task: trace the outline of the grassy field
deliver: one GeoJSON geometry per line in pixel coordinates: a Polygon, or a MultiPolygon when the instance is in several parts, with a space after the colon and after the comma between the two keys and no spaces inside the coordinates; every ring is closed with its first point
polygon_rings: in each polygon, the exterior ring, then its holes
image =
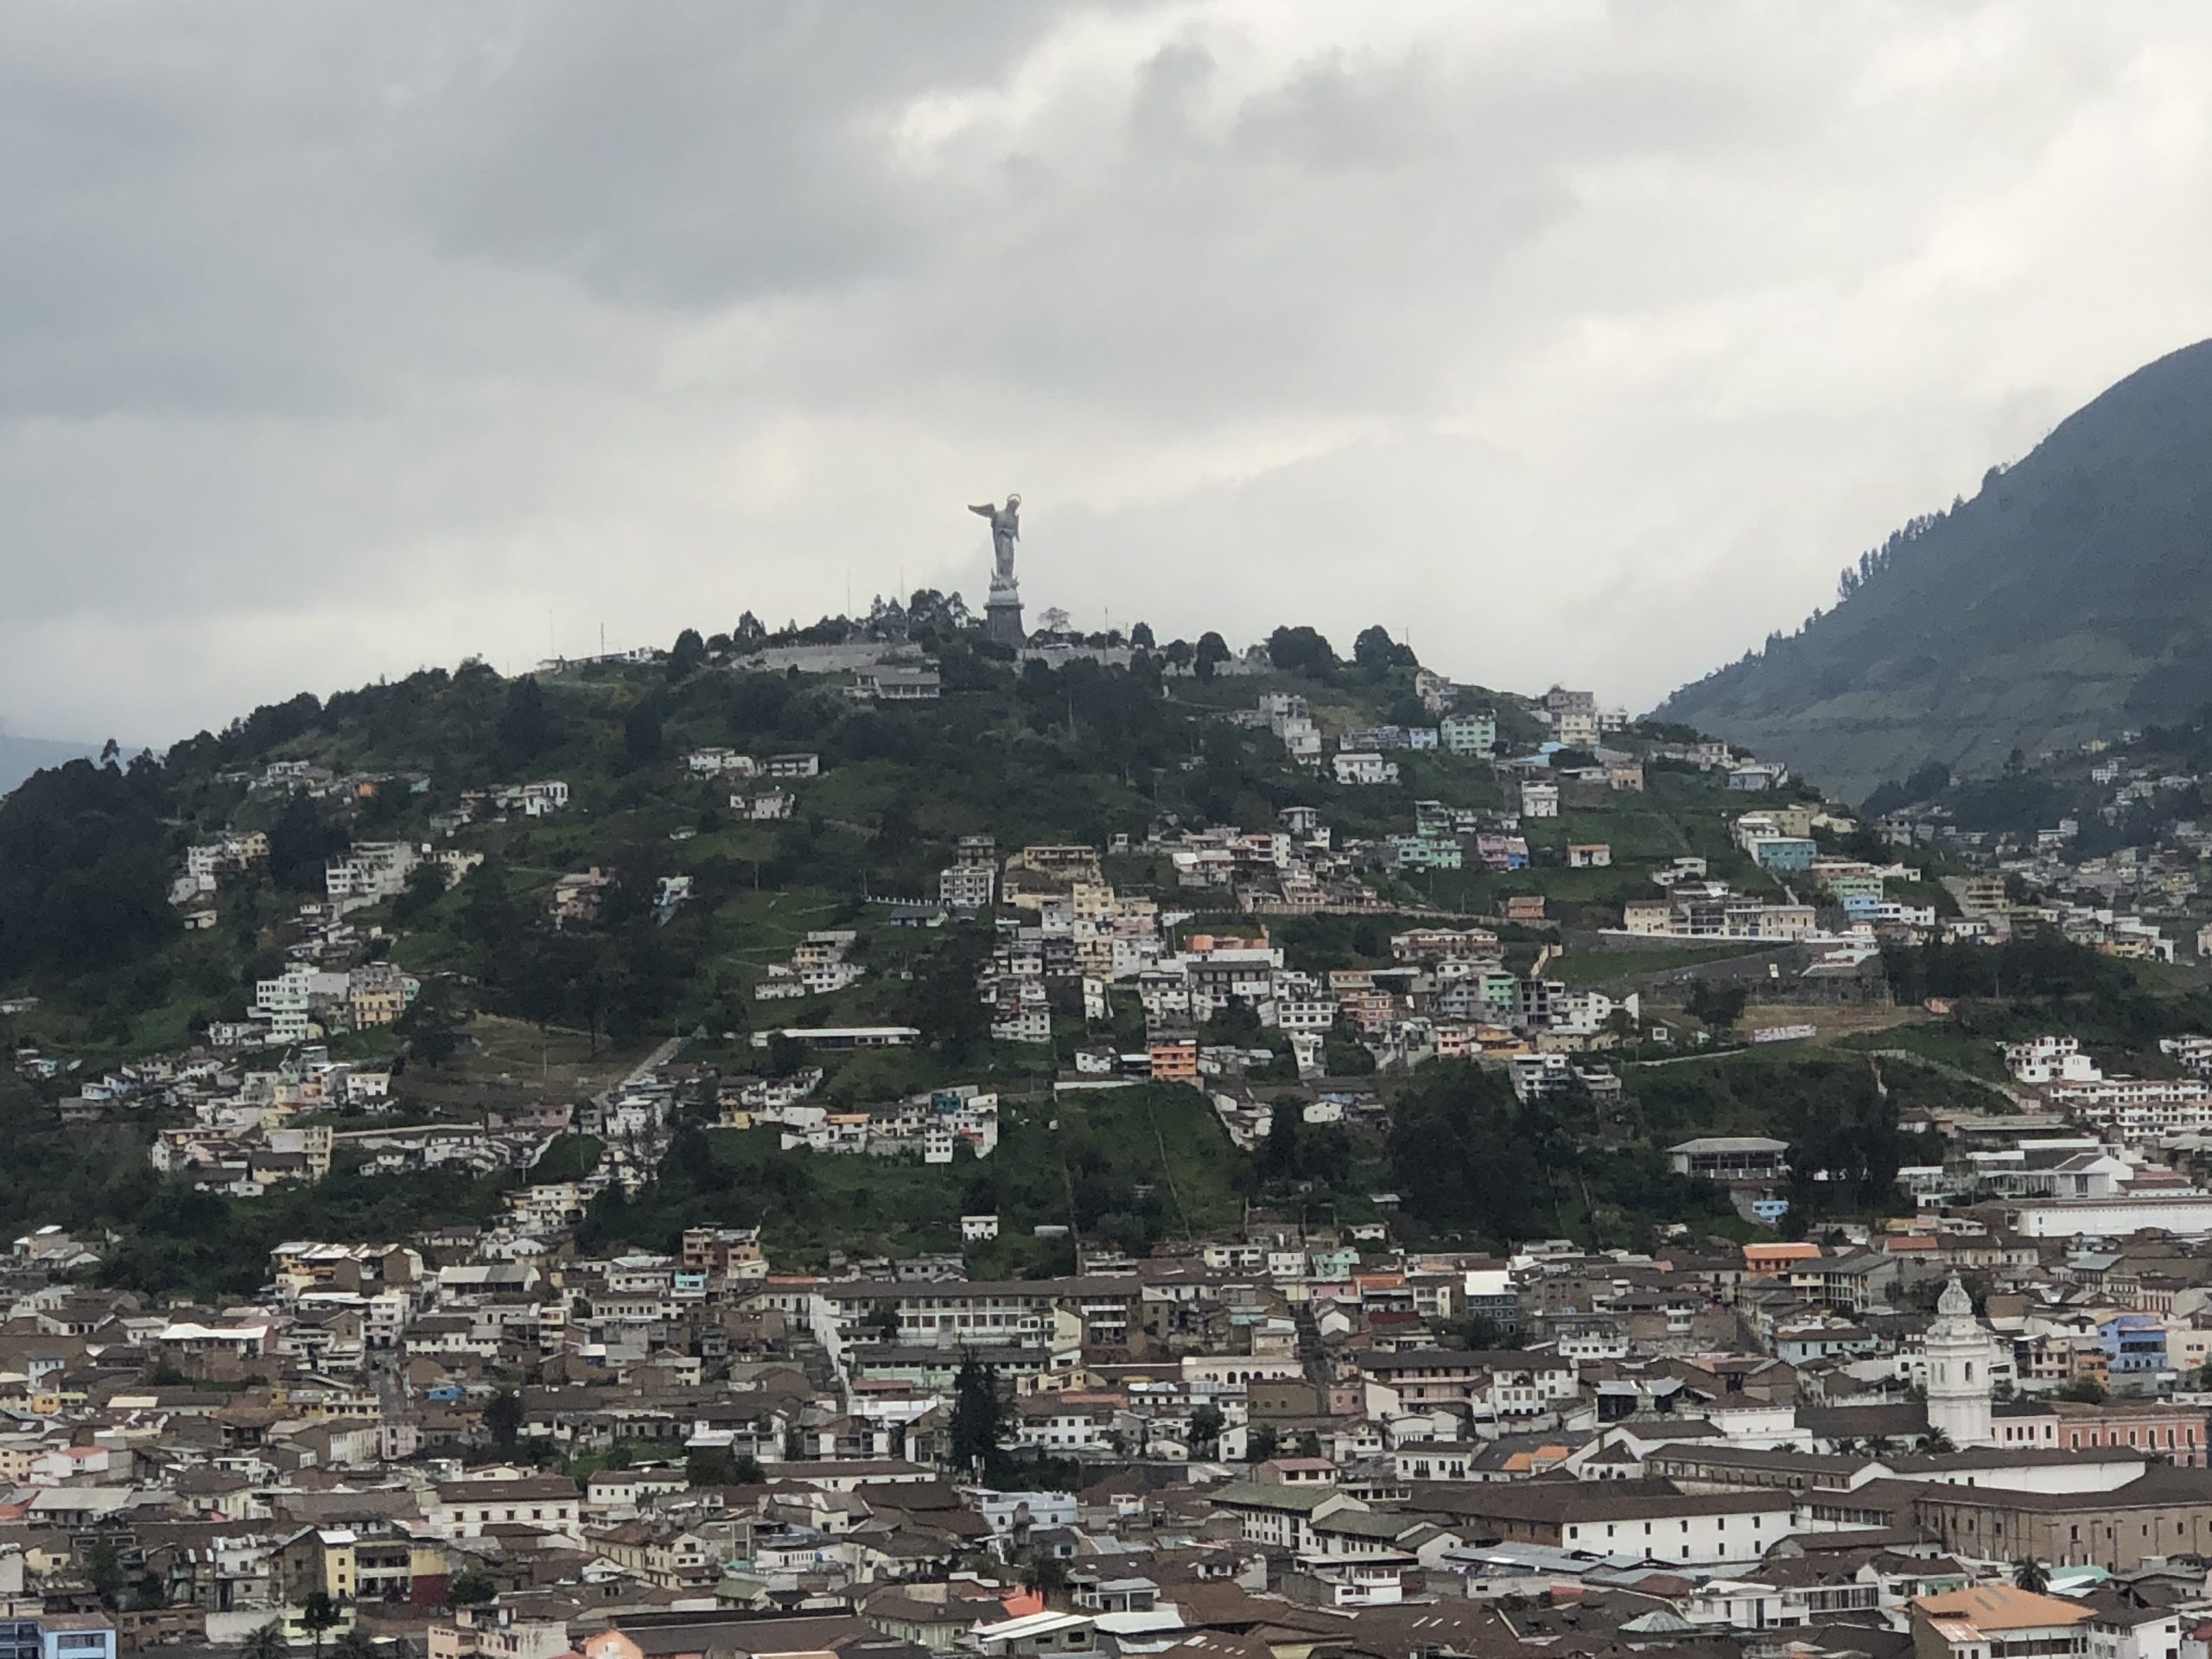
{"type": "Polygon", "coordinates": [[[1899,1033],[1925,1024],[1927,1016],[1916,1009],[1890,1007],[1847,1005],[1748,1004],[1738,1027],[1744,1033],[1758,1028],[1807,1024],[1816,1027],[1816,1043],[1834,1044],[1865,1037],[1866,1047],[1910,1046],[1906,1043],[1888,1040],[1899,1033]]]}
{"type": "Polygon", "coordinates": [[[553,1027],[543,1031],[523,1020],[479,1014],[468,1027],[475,1044],[442,1066],[411,1065],[398,1092],[404,1094],[408,1109],[434,1116],[474,1116],[489,1107],[541,1100],[582,1102],[620,1082],[645,1058],[652,1046],[621,1051],[601,1039],[595,1056],[587,1034],[553,1027]]]}
{"type": "Polygon", "coordinates": [[[1843,1037],[1838,1046],[1859,1050],[1896,1049],[1907,1051],[1941,1064],[1996,1082],[2003,1082],[2006,1075],[1996,1044],[1961,1033],[1956,1027],[1925,1019],[1869,1028],[1843,1037]]]}
{"type": "Polygon", "coordinates": [[[593,1093],[618,1083],[645,1058],[650,1048],[618,1052],[601,1039],[594,1053],[588,1034],[556,1028],[542,1031],[524,1021],[489,1015],[479,1015],[469,1028],[478,1045],[474,1051],[458,1057],[447,1070],[471,1083],[520,1082],[557,1092],[593,1093]]]}

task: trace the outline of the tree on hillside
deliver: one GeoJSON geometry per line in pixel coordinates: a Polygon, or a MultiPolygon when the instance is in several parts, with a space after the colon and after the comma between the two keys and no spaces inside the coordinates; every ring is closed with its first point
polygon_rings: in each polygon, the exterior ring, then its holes
{"type": "Polygon", "coordinates": [[[684,679],[703,664],[706,658],[706,644],[696,630],[687,627],[679,632],[665,664],[665,677],[672,683],[684,679]]]}
{"type": "Polygon", "coordinates": [[[1128,641],[1132,647],[1139,650],[1150,651],[1155,649],[1155,636],[1148,623],[1140,620],[1133,625],[1129,632],[1128,641]]]}
{"type": "Polygon", "coordinates": [[[325,1633],[340,1623],[342,1615],[330,1597],[325,1592],[318,1591],[308,1594],[303,1602],[300,1621],[310,1635],[315,1659],[321,1659],[325,1633]]]}
{"type": "Polygon", "coordinates": [[[429,911],[446,893],[449,880],[446,865],[433,861],[420,863],[409,874],[402,893],[391,901],[391,920],[401,925],[410,924],[429,911]]]}
{"type": "Polygon", "coordinates": [[[1380,678],[1393,668],[1418,667],[1418,662],[1410,646],[1395,643],[1387,630],[1378,625],[1363,629],[1354,642],[1354,663],[1370,678],[1380,678]]]}
{"type": "Polygon", "coordinates": [[[524,1420],[523,1402],[513,1389],[502,1389],[486,1403],[484,1412],[484,1422],[493,1448],[503,1457],[512,1457],[517,1447],[524,1420]]]}
{"type": "Polygon", "coordinates": [[[499,965],[510,961],[529,925],[529,918],[507,891],[505,864],[493,853],[462,879],[459,928],[462,937],[480,951],[486,969],[495,976],[499,965]]]}
{"type": "Polygon", "coordinates": [[[119,1551],[112,1539],[101,1537],[92,1540],[83,1557],[83,1565],[87,1581],[104,1607],[113,1610],[118,1606],[126,1575],[119,1551]]]}
{"type": "Polygon", "coordinates": [[[175,810],[163,767],[143,757],[126,767],[99,767],[81,760],[35,773],[0,800],[0,982],[29,969],[74,974],[128,960],[177,931],[176,913],[166,901],[173,868],[170,828],[162,821],[175,810]]]}
{"type": "Polygon", "coordinates": [[[1200,636],[1192,658],[1197,677],[1206,679],[1213,678],[1218,664],[1230,659],[1232,654],[1225,641],[1218,632],[1209,631],[1200,636]]]}
{"type": "Polygon", "coordinates": [[[1065,1587],[1068,1573],[1066,1564],[1057,1555],[1048,1552],[1032,1553],[1023,1568],[1022,1574],[1024,1585],[1032,1592],[1048,1599],[1060,1592],[1065,1587]]]}
{"type": "Polygon", "coordinates": [[[470,1567],[454,1575],[448,1582],[446,1598],[448,1605],[456,1607],[484,1605],[493,1601],[499,1594],[497,1584],[480,1569],[470,1567]]]}
{"type": "Polygon", "coordinates": [[[445,1065],[459,1052],[465,1015],[456,1004],[453,982],[443,976],[427,977],[415,999],[396,1023],[393,1030],[408,1040],[408,1054],[435,1067],[445,1065]]]}
{"type": "Polygon", "coordinates": [[[270,830],[269,872],[280,888],[295,893],[320,892],[325,887],[327,860],[350,844],[346,830],[327,820],[317,801],[305,793],[295,793],[289,798],[270,830]]]}
{"type": "Polygon", "coordinates": [[[1473,1315],[1452,1328],[1452,1333],[1459,1346],[1470,1351],[1484,1352],[1521,1350],[1524,1343],[1518,1327],[1503,1325],[1488,1316],[1473,1315]]]}
{"type": "Polygon", "coordinates": [[[887,803],[879,818],[876,849],[886,858],[899,858],[913,850],[921,842],[922,833],[915,817],[912,800],[902,792],[887,803]]]}
{"type": "Polygon", "coordinates": [[[624,715],[624,757],[629,767],[635,768],[651,765],[662,758],[664,750],[661,706],[650,696],[633,704],[624,715]]]}
{"type": "Polygon", "coordinates": [[[1340,1077],[1372,1075],[1378,1068],[1374,1053],[1345,1027],[1337,1026],[1330,1028],[1324,1037],[1323,1065],[1328,1076],[1340,1077]]]}
{"type": "Polygon", "coordinates": [[[750,1456],[738,1454],[731,1447],[709,1446],[693,1448],[687,1454],[685,1470],[686,1483],[694,1487],[751,1484],[759,1484],[763,1478],[760,1465],[750,1456]]]}
{"type": "Polygon", "coordinates": [[[977,975],[989,952],[989,941],[974,927],[949,928],[916,967],[912,1004],[914,1021],[925,1036],[957,1063],[989,1038],[989,1012],[975,994],[977,975]]]}
{"type": "Polygon", "coordinates": [[[1004,1406],[999,1395],[995,1371],[970,1357],[963,1360],[956,1378],[955,1403],[950,1427],[950,1452],[956,1471],[971,1471],[988,1465],[997,1456],[1003,1421],[1004,1406]]]}
{"type": "Polygon", "coordinates": [[[1299,1165],[1299,1138],[1303,1109],[1294,1098],[1278,1099],[1271,1109],[1268,1134],[1260,1147],[1259,1169],[1263,1178],[1287,1179],[1296,1173],[1299,1165]]]}
{"type": "Polygon", "coordinates": [[[552,747],[555,739],[554,722],[543,690],[536,678],[526,676],[511,683],[497,729],[500,747],[509,759],[523,764],[533,760],[552,747]]]}
{"type": "Polygon", "coordinates": [[[1715,1031],[1724,1033],[1733,1027],[1742,1016],[1748,1003],[1748,990],[1742,984],[1722,987],[1700,978],[1694,983],[1687,1005],[1690,1014],[1715,1031]]]}
{"type": "Polygon", "coordinates": [[[1548,1169],[1565,1163],[1564,1149],[1553,1146],[1550,1124],[1525,1114],[1505,1078],[1463,1062],[1425,1068],[1395,1111],[1388,1143],[1393,1180],[1408,1211],[1437,1227],[1463,1230],[1502,1243],[1556,1230],[1556,1211],[1548,1169]]]}
{"type": "Polygon", "coordinates": [[[925,632],[935,634],[957,633],[967,628],[973,620],[960,593],[944,594],[935,589],[918,589],[911,595],[906,608],[909,632],[918,634],[925,632]]]}
{"type": "Polygon", "coordinates": [[[1311,626],[1278,626],[1269,637],[1267,648],[1270,661],[1278,671],[1323,680],[1332,678],[1339,664],[1328,639],[1311,626]]]}

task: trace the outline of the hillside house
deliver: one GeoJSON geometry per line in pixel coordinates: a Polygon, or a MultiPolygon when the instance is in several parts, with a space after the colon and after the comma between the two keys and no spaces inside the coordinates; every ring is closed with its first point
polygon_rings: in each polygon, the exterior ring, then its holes
{"type": "Polygon", "coordinates": [[[935,668],[883,669],[861,671],[851,690],[856,700],[906,703],[940,700],[942,690],[941,677],[935,668]]]}
{"type": "Polygon", "coordinates": [[[1332,758],[1336,781],[1340,785],[1363,786],[1395,785],[1399,780],[1399,767],[1395,762],[1386,760],[1381,753],[1370,751],[1339,752],[1332,758]]]}
{"type": "Polygon", "coordinates": [[[695,777],[728,777],[748,778],[757,775],[759,768],[753,759],[727,747],[704,747],[690,751],[686,758],[687,771],[695,777]]]}
{"type": "Polygon", "coordinates": [[[1725,1182],[1780,1180],[1788,1175],[1788,1143],[1778,1140],[1755,1136],[1707,1136],[1684,1141],[1669,1148],[1669,1165],[1675,1173],[1698,1179],[1725,1182]]]}
{"type": "Polygon", "coordinates": [[[738,792],[730,796],[730,809],[741,818],[756,823],[787,820],[791,817],[796,798],[787,791],[772,791],[752,795],[738,792]]]}
{"type": "Polygon", "coordinates": [[[1778,764],[1753,761],[1732,766],[1727,772],[1726,787],[1732,792],[1760,792],[1778,787],[1789,779],[1788,768],[1778,764]]]}
{"type": "Polygon", "coordinates": [[[1440,727],[1440,745],[1446,753],[1488,758],[1495,749],[1497,736],[1495,715],[1488,711],[1450,715],[1444,717],[1440,727]]]}
{"type": "Polygon", "coordinates": [[[1749,842],[1748,849],[1754,861],[1763,868],[1772,872],[1802,873],[1809,871],[1819,851],[1817,843],[1810,839],[1776,835],[1755,838],[1749,842]]]}

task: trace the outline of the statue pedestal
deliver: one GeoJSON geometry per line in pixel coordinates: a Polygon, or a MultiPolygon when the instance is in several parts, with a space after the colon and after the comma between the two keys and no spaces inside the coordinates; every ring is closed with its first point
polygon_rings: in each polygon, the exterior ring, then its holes
{"type": "Polygon", "coordinates": [[[993,642],[1018,649],[1026,644],[1027,634],[1018,587],[1010,583],[1003,587],[993,582],[986,605],[985,627],[986,638],[993,642]]]}

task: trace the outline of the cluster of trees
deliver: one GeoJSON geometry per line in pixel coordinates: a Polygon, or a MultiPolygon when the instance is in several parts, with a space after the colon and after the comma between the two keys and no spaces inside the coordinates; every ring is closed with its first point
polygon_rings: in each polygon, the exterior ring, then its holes
{"type": "Polygon", "coordinates": [[[601,891],[595,919],[555,929],[516,896],[503,861],[488,858],[462,880],[454,931],[477,953],[474,976],[485,1001],[496,1009],[543,1027],[559,1025],[587,1032],[594,1046],[604,1036],[620,1046],[633,1046],[672,1014],[688,984],[686,936],[704,925],[704,913],[736,887],[741,877],[736,868],[719,867],[694,874],[696,900],[690,916],[664,927],[652,913],[658,855],[645,848],[631,848],[612,856],[610,884],[601,891]]]}
{"type": "MultiPolygon", "coordinates": [[[[1309,626],[1277,626],[1267,639],[1268,656],[1274,669],[1323,681],[1334,681],[1347,666],[1339,660],[1327,637],[1309,626]]],[[[1382,682],[1393,670],[1411,670],[1420,665],[1411,646],[1395,641],[1386,628],[1378,626],[1367,626],[1356,638],[1350,667],[1360,678],[1370,683],[1382,682]]]]}
{"type": "Polygon", "coordinates": [[[745,1485],[759,1485],[766,1479],[761,1465],[752,1455],[734,1452],[729,1447],[703,1446],[692,1449],[686,1456],[686,1479],[692,1487],[745,1485]]]}
{"type": "Polygon", "coordinates": [[[1953,777],[1948,766],[1940,760],[1930,760],[1911,772],[1903,780],[1889,779],[1878,785],[1865,799],[1861,810],[1867,817],[1878,817],[1904,806],[1932,800],[1949,787],[1953,777]]]}
{"type": "Polygon", "coordinates": [[[199,1295],[250,1295],[265,1281],[269,1250],[286,1238],[319,1235],[363,1238],[405,1237],[436,1224],[483,1222],[500,1211],[501,1193],[518,1183],[512,1172],[481,1177],[447,1167],[398,1179],[367,1177],[344,1158],[319,1185],[289,1185],[254,1200],[227,1198],[154,1176],[138,1153],[136,1169],[86,1205],[79,1188],[64,1187],[73,1202],[31,1201],[40,1219],[62,1219],[73,1226],[110,1225],[124,1233],[124,1242],[111,1250],[100,1268],[100,1282],[157,1295],[188,1289],[199,1295]]]}
{"type": "Polygon", "coordinates": [[[1510,1084],[1501,1074],[1460,1063],[1427,1068],[1398,1099],[1387,1145],[1393,1179],[1405,1211],[1440,1230],[1465,1232],[1500,1243],[1560,1231],[1554,1176],[1567,1167],[1554,1121],[1516,1103],[1510,1084]]]}
{"type": "MultiPolygon", "coordinates": [[[[673,1249],[685,1226],[704,1224],[753,1226],[817,1217],[824,1207],[810,1156],[774,1156],[774,1137],[717,1135],[687,1126],[675,1134],[656,1179],[632,1200],[614,1185],[598,1194],[576,1231],[578,1249],[594,1254],[628,1246],[658,1249],[673,1249]]],[[[857,1228],[874,1218],[847,1213],[845,1222],[857,1228]]]]}
{"type": "Polygon", "coordinates": [[[1295,1096],[1276,1101],[1270,1112],[1269,1132],[1259,1148],[1255,1160],[1256,1173],[1263,1182],[1311,1182],[1338,1192],[1351,1190],[1354,1150],[1351,1135],[1339,1124],[1309,1126],[1303,1122],[1303,1105],[1295,1096]]]}
{"type": "MultiPolygon", "coordinates": [[[[1790,1141],[1789,1220],[1796,1231],[1823,1214],[1880,1214],[1898,1205],[1897,1172],[1908,1162],[1929,1159],[1929,1151],[1898,1130],[1898,1103],[1879,1090],[1870,1071],[1853,1071],[1821,1087],[1816,1098],[1797,1097],[1785,1101],[1776,1126],[1790,1141]]],[[[1933,1152],[1933,1161],[1942,1161],[1940,1147],[1933,1152]]]]}
{"type": "Polygon", "coordinates": [[[1730,1031],[1742,1017],[1749,1000],[1748,989],[1741,983],[1725,985],[1702,977],[1694,982],[1687,1003],[1688,1013],[1718,1033],[1730,1031]]]}
{"type": "MultiPolygon", "coordinates": [[[[1916,516],[1900,529],[1892,532],[1879,547],[1864,551],[1853,564],[1844,567],[1839,575],[1836,597],[1840,604],[1857,594],[1874,575],[1892,567],[1898,554],[1945,521],[1950,514],[1948,511],[1916,516]]],[[[2003,474],[2003,467],[1993,467],[1984,477],[1985,489],[2003,474]]],[[[1962,504],[1955,500],[1951,512],[1962,504]]]]}
{"type": "MultiPolygon", "coordinates": [[[[986,1486],[1018,1491],[1056,1486],[1071,1491],[1082,1481],[1082,1467],[1071,1460],[1012,1453],[1000,1443],[1008,1426],[995,1370],[968,1357],[956,1376],[954,1408],[948,1430],[952,1463],[963,1478],[978,1475],[986,1486]]],[[[1064,1580],[1065,1571],[1046,1558],[1024,1564],[1024,1578],[1032,1588],[1051,1588],[1064,1580]]]]}
{"type": "Polygon", "coordinates": [[[709,652],[734,651],[741,655],[772,647],[846,644],[858,640],[880,641],[910,639],[926,644],[967,632],[979,623],[959,593],[923,588],[913,591],[903,604],[897,596],[874,595],[865,616],[825,615],[807,627],[791,620],[772,632],[748,609],[728,635],[717,634],[704,643],[709,652]]]}
{"type": "Polygon", "coordinates": [[[104,763],[79,760],[36,773],[0,802],[0,980],[45,974],[72,976],[114,967],[172,938],[179,926],[166,899],[173,871],[173,835],[164,821],[174,804],[165,772],[149,754],[121,765],[111,747],[104,763]]]}
{"type": "MultiPolygon", "coordinates": [[[[1892,567],[1898,554],[1936,529],[1965,505],[1956,498],[1948,510],[1916,517],[1891,534],[1878,549],[1870,550],[1840,574],[1837,594],[1839,604],[1859,594],[1872,576],[1892,567]]],[[[1807,636],[1827,612],[1816,606],[1795,631],[1786,634],[1779,630],[1770,631],[1759,647],[1747,651],[1740,658],[1714,669],[1693,683],[1695,688],[1717,688],[1750,675],[1762,661],[1779,654],[1783,648],[1807,636]]]]}
{"type": "Polygon", "coordinates": [[[1606,1243],[1646,1245],[1663,1224],[1679,1220],[1728,1225],[1733,1216],[1725,1194],[1713,1186],[1675,1174],[1649,1144],[1608,1145],[1596,1103],[1580,1089],[1526,1103],[1517,1102],[1505,1077],[1465,1062],[1424,1069],[1396,1103],[1388,1147],[1391,1176],[1405,1215],[1436,1230],[1466,1234],[1498,1247],[1535,1236],[1580,1232],[1606,1243]]]}
{"type": "Polygon", "coordinates": [[[1912,1005],[1931,997],[2013,999],[2065,997],[2102,992],[2113,995],[2134,983],[2124,964],[2051,932],[2037,931],[2018,936],[2003,944],[1948,944],[1884,947],[1882,961],[1889,988],[1898,1001],[1912,1005]]]}
{"type": "MultiPolygon", "coordinates": [[[[202,732],[172,747],[168,756],[170,764],[211,771],[270,753],[311,731],[321,722],[324,707],[315,696],[303,692],[283,702],[257,707],[248,715],[234,721],[219,734],[202,732]]],[[[443,671],[437,671],[438,679],[444,680],[443,671]]]]}

